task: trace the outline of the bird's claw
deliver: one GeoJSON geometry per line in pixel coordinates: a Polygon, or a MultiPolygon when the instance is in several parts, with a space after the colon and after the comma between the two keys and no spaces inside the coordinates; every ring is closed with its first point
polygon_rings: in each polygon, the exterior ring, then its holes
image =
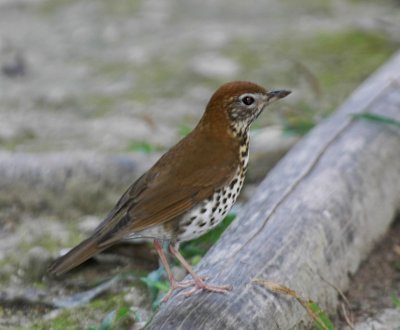
{"type": "MultiPolygon", "coordinates": [[[[190,280],[186,281],[182,281],[177,283],[179,285],[183,285],[185,286],[180,286],[180,288],[183,288],[196,285],[196,281],[194,280],[190,280]]],[[[207,276],[199,276],[199,278],[203,281],[205,281],[207,278],[207,276]]]]}
{"type": "Polygon", "coordinates": [[[166,294],[161,301],[162,304],[169,300],[175,290],[188,288],[192,286],[195,287],[187,292],[181,292],[178,296],[188,297],[196,293],[198,293],[204,290],[206,291],[219,293],[223,293],[225,294],[232,290],[232,287],[229,285],[225,285],[219,286],[206,284],[204,281],[207,277],[205,276],[199,276],[196,280],[192,280],[177,282],[173,283],[170,290],[166,294]]]}
{"type": "Polygon", "coordinates": [[[224,285],[220,286],[212,285],[205,284],[204,282],[200,282],[195,285],[195,287],[190,290],[186,292],[181,293],[177,296],[183,296],[186,298],[198,293],[202,291],[206,291],[211,292],[226,294],[233,289],[230,285],[224,285]]]}

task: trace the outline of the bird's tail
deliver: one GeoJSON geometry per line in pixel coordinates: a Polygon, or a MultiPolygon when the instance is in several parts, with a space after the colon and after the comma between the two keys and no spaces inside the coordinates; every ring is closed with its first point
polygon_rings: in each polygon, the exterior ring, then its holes
{"type": "Polygon", "coordinates": [[[97,239],[90,237],[82,242],[71,250],[66,254],[58,259],[52,264],[50,266],[48,270],[51,274],[60,275],[66,272],[79,265],[93,256],[99,253],[109,246],[103,246],[99,247],[97,243],[97,239]]]}

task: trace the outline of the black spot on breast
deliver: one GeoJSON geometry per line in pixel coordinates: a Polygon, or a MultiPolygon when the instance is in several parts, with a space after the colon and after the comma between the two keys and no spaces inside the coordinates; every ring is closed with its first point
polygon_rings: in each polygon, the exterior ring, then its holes
{"type": "Polygon", "coordinates": [[[228,198],[231,198],[232,196],[232,194],[230,193],[228,193],[228,198]]]}
{"type": "Polygon", "coordinates": [[[214,213],[217,209],[217,206],[216,206],[212,208],[212,212],[214,213]]]}
{"type": "Polygon", "coordinates": [[[210,220],[211,225],[213,225],[215,220],[215,217],[212,217],[210,220]]]}
{"type": "Polygon", "coordinates": [[[241,155],[243,158],[247,156],[247,150],[244,151],[243,152],[242,150],[241,155]]]}
{"type": "Polygon", "coordinates": [[[206,222],[202,222],[198,224],[199,226],[200,227],[204,227],[206,224],[206,222]]]}
{"type": "Polygon", "coordinates": [[[206,208],[202,208],[200,211],[202,213],[204,213],[208,210],[206,208]]]}
{"type": "Polygon", "coordinates": [[[227,198],[224,198],[223,201],[224,204],[228,203],[227,202],[227,198]]]}
{"type": "Polygon", "coordinates": [[[194,220],[198,217],[195,216],[193,216],[189,219],[193,221],[194,220]]]}

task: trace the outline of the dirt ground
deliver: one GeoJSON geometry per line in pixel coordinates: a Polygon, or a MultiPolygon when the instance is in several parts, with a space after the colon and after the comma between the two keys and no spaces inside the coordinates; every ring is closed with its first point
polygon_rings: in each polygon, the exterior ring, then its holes
{"type": "Polygon", "coordinates": [[[349,319],[354,325],[369,320],[378,319],[386,309],[393,309],[397,308],[398,317],[398,323],[396,329],[400,329],[400,305],[396,306],[393,300],[393,296],[400,299],[400,217],[393,224],[387,234],[377,244],[366,260],[362,264],[357,272],[352,278],[350,289],[344,294],[348,301],[348,305],[342,298],[342,305],[338,310],[338,315],[335,319],[335,323],[338,329],[345,329],[349,324],[349,319]]]}

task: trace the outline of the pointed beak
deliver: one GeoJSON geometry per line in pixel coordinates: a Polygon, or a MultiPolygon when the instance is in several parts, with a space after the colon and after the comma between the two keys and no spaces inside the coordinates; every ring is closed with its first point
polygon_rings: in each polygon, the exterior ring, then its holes
{"type": "Polygon", "coordinates": [[[287,96],[291,93],[291,91],[285,90],[275,90],[277,91],[272,91],[267,93],[267,102],[269,102],[269,103],[279,99],[281,99],[287,96]]]}

